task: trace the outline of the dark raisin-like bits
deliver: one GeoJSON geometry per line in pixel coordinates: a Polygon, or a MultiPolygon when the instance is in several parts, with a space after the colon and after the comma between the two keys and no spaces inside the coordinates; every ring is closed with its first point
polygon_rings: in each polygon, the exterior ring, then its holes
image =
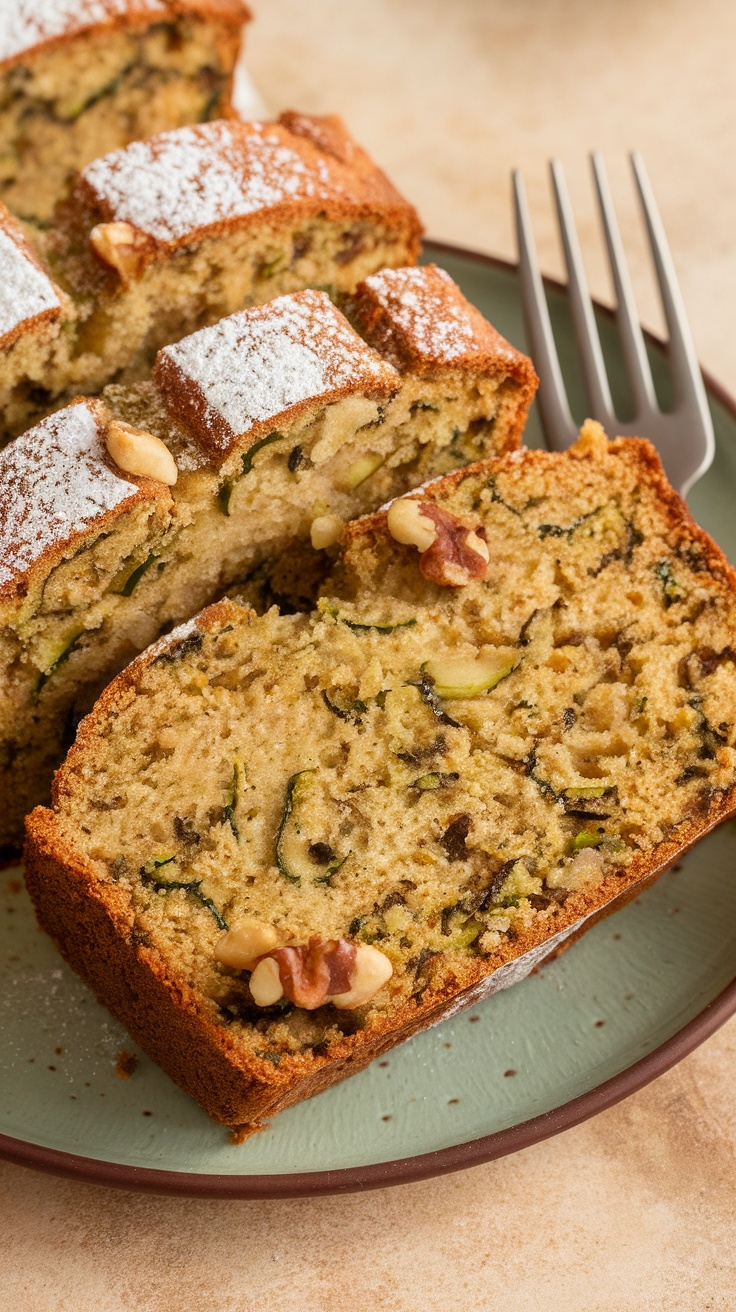
{"type": "Polygon", "coordinates": [[[192,820],[183,818],[179,816],[175,816],[173,822],[174,833],[179,840],[186,846],[195,846],[199,845],[201,838],[200,834],[194,829],[192,820]]]}
{"type": "Polygon", "coordinates": [[[325,865],[335,859],[335,853],[331,846],[325,842],[317,841],[310,844],[308,848],[308,854],[311,861],[320,866],[325,865]]]}
{"type": "Polygon", "coordinates": [[[466,813],[462,813],[454,818],[443,833],[439,841],[444,850],[449,861],[465,861],[468,857],[466,842],[472,823],[470,815],[466,813]]]}

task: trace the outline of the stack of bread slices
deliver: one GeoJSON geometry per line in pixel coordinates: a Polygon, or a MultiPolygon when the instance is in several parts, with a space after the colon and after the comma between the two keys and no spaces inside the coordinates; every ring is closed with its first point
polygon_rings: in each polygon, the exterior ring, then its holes
{"type": "Polygon", "coordinates": [[[212,1116],[243,1138],[279,1109],[320,1091],[419,1029],[514,981],[639,890],[736,806],[736,578],[719,550],[693,522],[644,439],[611,440],[589,423],[569,453],[552,455],[520,446],[537,379],[530,361],[501,337],[440,267],[419,264],[419,218],[337,118],[286,112],[275,122],[243,123],[229,113],[228,90],[245,10],[236,0],[96,6],[16,0],[3,57],[12,123],[22,115],[34,128],[5,166],[0,232],[0,630],[0,847],[10,856],[26,838],[26,879],[42,927],[133,1036],[212,1116]],[[160,132],[141,141],[121,133],[135,106],[154,104],[160,132]],[[60,87],[73,61],[84,73],[73,106],[60,87]]]}

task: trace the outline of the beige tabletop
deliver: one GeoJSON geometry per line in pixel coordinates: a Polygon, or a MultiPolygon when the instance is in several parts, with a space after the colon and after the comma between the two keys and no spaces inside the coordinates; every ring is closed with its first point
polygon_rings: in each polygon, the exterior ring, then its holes
{"type": "MultiPolygon", "coordinates": [[[[114,1192],[0,1165],[0,1309],[7,1312],[353,1312],[496,1312],[732,1312],[736,1307],[736,1018],[670,1073],[596,1119],[507,1159],[435,1181],[357,1196],[270,1203],[161,1199],[114,1192]]],[[[525,168],[546,269],[559,271],[544,163],[552,153],[563,158],[581,221],[594,289],[604,297],[608,290],[587,173],[586,152],[597,146],[606,152],[645,320],[656,327],[656,308],[624,152],[638,146],[646,158],[670,236],[701,360],[736,393],[736,193],[734,89],[736,3],[727,0],[437,0],[251,0],[258,13],[249,38],[252,75],[270,109],[337,110],[419,209],[432,236],[513,257],[508,171],[525,168]]]]}

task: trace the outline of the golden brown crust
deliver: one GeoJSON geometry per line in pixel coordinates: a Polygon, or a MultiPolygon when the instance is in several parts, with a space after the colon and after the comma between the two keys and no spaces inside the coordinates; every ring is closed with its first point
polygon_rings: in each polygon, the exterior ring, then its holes
{"type": "Polygon", "coordinates": [[[55,565],[113,527],[116,520],[141,502],[173,504],[169,488],[158,482],[119,471],[106,454],[103,443],[109,413],[99,400],[81,397],[0,452],[0,604],[26,594],[35,576],[47,574],[55,565]],[[72,422],[68,430],[73,440],[68,444],[65,422],[68,416],[72,422]],[[79,423],[73,424],[76,408],[81,407],[79,423]],[[87,415],[92,421],[87,432],[87,415]]]}
{"type": "Polygon", "coordinates": [[[285,423],[292,424],[309,413],[359,391],[385,400],[398,390],[400,380],[392,366],[361,339],[323,292],[305,290],[237,313],[158,353],[152,376],[172,414],[194,433],[203,450],[220,462],[238,448],[245,449],[285,423]],[[269,395],[264,406],[264,389],[269,395]]]}
{"type": "MultiPolygon", "coordinates": [[[[224,1025],[216,1025],[205,1015],[208,1003],[190,992],[185,981],[168,976],[165,964],[124,938],[123,929],[133,921],[122,890],[102,881],[91,862],[82,862],[57,813],[39,807],[28,820],[27,880],[41,920],[70,960],[150,1054],[217,1119],[247,1134],[265,1117],[340,1080],[406,1037],[512,983],[639,892],[716,825],[736,811],[736,784],[704,796],[701,807],[647,854],[638,854],[604,886],[572,893],[558,910],[552,926],[537,919],[513,941],[506,940],[490,962],[476,957],[458,961],[452,978],[428,986],[422,993],[374,1017],[365,1028],[332,1044],[328,1052],[283,1056],[278,1067],[265,1070],[262,1060],[233,1051],[224,1025]],[[103,965],[89,961],[92,938],[102,946],[103,965]],[[126,994],[118,978],[135,981],[126,994]]],[[[244,612],[226,601],[206,610],[188,629],[152,647],[110,685],[80,729],[76,744],[54,782],[54,804],[58,809],[72,792],[74,771],[91,752],[105,723],[135,698],[142,674],[173,643],[183,642],[193,630],[214,632],[244,612]]],[[[695,523],[681,498],[669,486],[654,448],[647,441],[626,438],[611,442],[608,455],[639,467],[649,489],[661,502],[675,546],[696,546],[716,589],[734,595],[736,574],[714,542],[695,523]]],[[[466,477],[513,472],[515,467],[566,468],[574,478],[574,462],[597,458],[592,448],[582,444],[571,453],[524,452],[456,472],[422,490],[422,500],[440,499],[466,477]]],[[[357,537],[388,541],[385,510],[357,522],[348,530],[347,555],[357,537]]]]}
{"type": "Polygon", "coordinates": [[[449,366],[472,373],[502,368],[533,394],[538,382],[531,360],[511,345],[467,299],[445,270],[431,264],[420,268],[385,269],[365,279],[358,287],[350,306],[351,315],[363,337],[402,372],[431,375],[435,370],[449,366]]]}
{"type": "Polygon", "coordinates": [[[365,218],[399,228],[406,240],[407,259],[412,262],[419,253],[422,228],[418,215],[369,156],[350,136],[341,120],[335,120],[328,131],[319,119],[289,111],[276,122],[244,122],[233,118],[162,133],[96,160],[79,174],[74,192],[75,203],[88,211],[92,223],[121,221],[129,223],[145,237],[141,247],[141,263],[168,258],[175,250],[219,233],[247,229],[263,222],[265,213],[291,223],[323,216],[336,223],[365,218]],[[172,215],[166,212],[166,199],[183,158],[188,174],[204,167],[225,179],[222,196],[201,189],[207,203],[199,206],[188,182],[187,202],[191,216],[183,221],[181,205],[172,215]],[[161,200],[158,206],[151,199],[156,186],[161,200]],[[141,202],[135,203],[136,178],[141,202]]]}
{"type": "MultiPolygon", "coordinates": [[[[23,259],[29,263],[47,285],[47,304],[36,312],[22,317],[6,332],[0,332],[0,350],[5,351],[10,347],[22,336],[32,333],[43,323],[56,323],[61,317],[66,304],[66,298],[64,294],[49,277],[47,272],[27,238],[23,229],[4,204],[0,200],[0,229],[10,240],[23,259]]],[[[4,290],[11,293],[16,291],[11,287],[4,290]]],[[[5,276],[9,277],[9,271],[5,268],[5,276]]]]}
{"type": "Polygon", "coordinates": [[[4,34],[0,41],[0,72],[31,61],[41,52],[56,47],[62,47],[83,34],[111,34],[117,31],[146,27],[188,16],[224,25],[238,32],[253,14],[243,0],[129,0],[125,3],[90,4],[88,0],[82,0],[74,9],[70,7],[61,31],[58,23],[50,23],[43,14],[35,15],[32,0],[4,0],[4,34]]]}
{"type": "Polygon", "coordinates": [[[341,116],[336,114],[322,115],[310,115],[296,110],[284,110],[278,120],[293,136],[300,136],[310,141],[323,153],[333,156],[344,164],[350,164],[355,157],[356,144],[341,116]]]}

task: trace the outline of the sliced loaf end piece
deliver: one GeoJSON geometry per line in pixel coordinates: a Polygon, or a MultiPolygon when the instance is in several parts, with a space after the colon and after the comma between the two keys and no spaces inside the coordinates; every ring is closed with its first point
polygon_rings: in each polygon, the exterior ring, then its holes
{"type": "Polygon", "coordinates": [[[144,654],[105,691],[56,777],[53,808],[36,810],[28,821],[27,879],[40,918],[69,960],[157,1061],[215,1117],[245,1134],[274,1112],[335,1082],[407,1036],[518,979],[637,892],[735,808],[736,798],[736,576],[669,486],[652,446],[638,439],[607,440],[591,425],[569,453],[522,452],[457,472],[414,495],[408,515],[382,511],[351,529],[344,562],[312,616],[260,616],[226,601],[144,654]],[[391,967],[371,996],[346,1007],[338,955],[349,972],[368,948],[391,967]],[[425,536],[411,543],[417,508],[425,536]]]}

